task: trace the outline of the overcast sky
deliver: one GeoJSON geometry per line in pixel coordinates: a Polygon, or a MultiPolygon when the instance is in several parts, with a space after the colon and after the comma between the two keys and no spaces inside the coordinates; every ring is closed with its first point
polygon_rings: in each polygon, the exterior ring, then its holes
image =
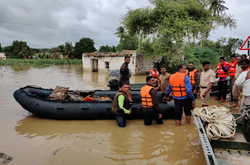
{"type": "MultiPolygon", "coordinates": [[[[127,7],[134,9],[149,5],[148,0],[68,0],[0,0],[0,40],[2,47],[4,47],[12,44],[13,40],[26,41],[29,46],[33,48],[48,48],[55,47],[68,41],[74,44],[84,37],[88,37],[94,40],[97,49],[102,45],[117,45],[119,40],[114,34],[119,26],[122,15],[126,14],[127,10],[127,7]]],[[[227,0],[225,5],[229,8],[228,13],[232,14],[237,21],[237,28],[232,30],[228,29],[220,28],[211,33],[210,39],[215,41],[219,38],[224,37],[229,37],[240,38],[244,40],[250,35],[248,24],[248,12],[250,8],[250,0],[227,0]]],[[[241,51],[238,53],[246,53],[246,51],[241,51]]]]}

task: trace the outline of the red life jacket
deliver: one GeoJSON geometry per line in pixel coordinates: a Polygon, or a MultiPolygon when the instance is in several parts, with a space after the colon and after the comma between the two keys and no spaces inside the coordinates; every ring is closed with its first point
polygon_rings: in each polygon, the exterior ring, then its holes
{"type": "MultiPolygon", "coordinates": [[[[222,78],[226,78],[228,74],[228,71],[226,72],[225,73],[221,66],[221,64],[220,62],[217,66],[217,71],[218,77],[222,78]]],[[[230,64],[228,62],[224,62],[223,66],[225,67],[223,68],[227,67],[225,66],[230,64]]]]}
{"type": "Polygon", "coordinates": [[[236,71],[236,67],[237,61],[236,59],[235,61],[229,64],[229,76],[235,76],[236,71]]]}
{"type": "Polygon", "coordinates": [[[159,72],[156,70],[157,71],[151,70],[149,72],[154,78],[158,79],[159,75],[159,72]]]}

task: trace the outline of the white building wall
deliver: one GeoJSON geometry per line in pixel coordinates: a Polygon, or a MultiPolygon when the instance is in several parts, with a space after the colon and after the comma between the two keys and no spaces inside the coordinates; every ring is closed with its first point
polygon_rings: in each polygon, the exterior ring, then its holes
{"type": "Polygon", "coordinates": [[[2,59],[6,60],[6,58],[5,53],[1,52],[0,53],[0,59],[2,59]]]}
{"type": "MultiPolygon", "coordinates": [[[[124,62],[124,56],[122,57],[92,57],[94,56],[85,57],[84,54],[82,58],[83,64],[83,70],[90,71],[92,71],[92,59],[98,59],[98,72],[101,72],[108,73],[109,70],[113,70],[120,69],[121,66],[124,62]],[[106,69],[106,67],[105,62],[109,62],[109,69],[106,69]]],[[[131,70],[131,74],[134,75],[135,73],[135,68],[136,60],[135,56],[136,54],[132,53],[134,54],[130,57],[131,59],[131,61],[129,65],[129,69],[131,70]]]]}

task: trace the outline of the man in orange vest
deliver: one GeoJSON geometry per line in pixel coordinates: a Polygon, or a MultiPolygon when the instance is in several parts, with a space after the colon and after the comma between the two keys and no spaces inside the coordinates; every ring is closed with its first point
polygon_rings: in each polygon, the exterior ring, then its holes
{"type": "Polygon", "coordinates": [[[189,62],[187,71],[186,72],[187,76],[188,76],[190,81],[192,85],[192,90],[194,95],[196,96],[196,92],[197,93],[199,89],[200,77],[199,71],[194,68],[194,64],[193,62],[189,62]]]}
{"type": "Polygon", "coordinates": [[[220,62],[217,66],[217,74],[219,78],[218,85],[219,89],[218,94],[218,98],[217,96],[214,100],[220,101],[221,99],[221,95],[222,97],[222,101],[220,102],[225,102],[226,98],[227,90],[227,82],[226,77],[228,76],[229,64],[230,63],[226,62],[224,57],[220,57],[220,62]]]}
{"type": "Polygon", "coordinates": [[[179,66],[178,64],[178,72],[175,72],[177,73],[171,75],[169,82],[169,85],[165,95],[164,100],[168,100],[167,99],[169,96],[170,92],[173,92],[173,96],[175,105],[175,121],[177,126],[180,126],[181,124],[181,120],[183,112],[183,106],[186,117],[186,123],[189,124],[190,124],[191,120],[191,104],[193,108],[194,106],[195,108],[195,96],[193,95],[192,86],[192,85],[188,77],[185,73],[186,73],[186,67],[184,64],[180,64],[179,66]]]}
{"type": "Polygon", "coordinates": [[[141,88],[140,94],[141,92],[142,110],[144,118],[144,125],[148,126],[152,124],[152,120],[154,120],[158,123],[156,124],[163,124],[161,111],[159,105],[158,101],[157,92],[153,86],[154,86],[154,81],[155,81],[153,76],[148,76],[146,79],[147,85],[141,88]]]}
{"type": "Polygon", "coordinates": [[[230,103],[231,103],[231,106],[235,101],[233,98],[233,86],[235,79],[236,67],[237,61],[235,55],[231,55],[230,58],[231,63],[229,65],[229,70],[230,82],[229,86],[230,90],[230,97],[231,97],[229,101],[227,102],[230,103]]]}

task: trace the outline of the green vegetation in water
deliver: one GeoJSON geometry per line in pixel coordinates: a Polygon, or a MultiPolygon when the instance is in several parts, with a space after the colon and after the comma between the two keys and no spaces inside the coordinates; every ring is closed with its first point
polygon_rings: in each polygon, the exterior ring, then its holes
{"type": "MultiPolygon", "coordinates": [[[[41,67],[49,67],[51,65],[69,65],[67,60],[65,59],[8,59],[6,60],[0,60],[0,65],[5,66],[24,66],[41,67]]],[[[68,62],[72,65],[82,65],[82,60],[80,59],[73,59],[68,62]]]]}

